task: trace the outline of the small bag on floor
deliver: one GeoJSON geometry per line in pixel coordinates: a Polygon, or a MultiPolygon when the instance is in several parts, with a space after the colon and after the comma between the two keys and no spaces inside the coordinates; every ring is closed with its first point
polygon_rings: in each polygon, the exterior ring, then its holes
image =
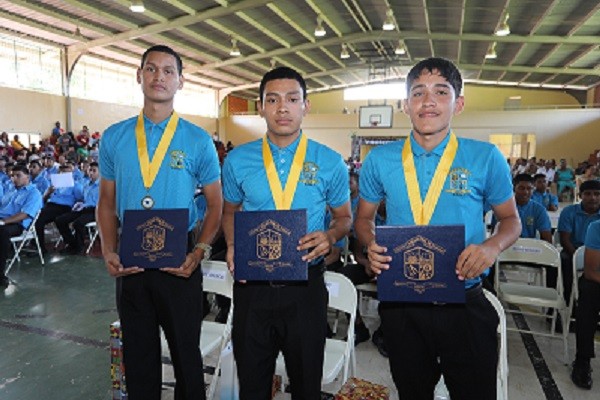
{"type": "Polygon", "coordinates": [[[382,385],[377,384],[358,378],[352,377],[342,386],[340,390],[335,396],[335,400],[389,400],[389,389],[382,385]]]}
{"type": "Polygon", "coordinates": [[[115,321],[110,326],[110,350],[111,364],[112,400],[127,400],[128,398],[125,380],[125,371],[123,361],[122,332],[121,333],[120,321],[115,321]]]}

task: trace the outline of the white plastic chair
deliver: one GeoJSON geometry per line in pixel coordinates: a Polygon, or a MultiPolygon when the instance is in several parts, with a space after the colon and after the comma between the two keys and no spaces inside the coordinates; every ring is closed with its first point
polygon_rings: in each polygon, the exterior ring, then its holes
{"type": "MultiPolygon", "coordinates": [[[[324,277],[327,287],[329,295],[329,308],[345,313],[350,314],[346,340],[327,338],[324,351],[324,358],[322,384],[328,384],[334,381],[337,376],[342,373],[342,383],[346,382],[349,377],[354,375],[356,371],[356,363],[354,349],[354,328],[356,316],[357,302],[357,295],[355,286],[348,278],[341,274],[333,272],[326,271],[324,277]]],[[[284,359],[281,352],[277,358],[276,367],[276,374],[282,376],[282,386],[285,382],[287,377],[284,359]]]]}
{"type": "MultiPolygon", "coordinates": [[[[203,321],[201,330],[200,341],[200,350],[203,358],[212,353],[218,350],[218,360],[215,368],[213,377],[210,383],[207,395],[207,399],[213,399],[216,392],[221,366],[221,360],[220,356],[230,337],[233,312],[233,301],[231,303],[226,323],[221,323],[213,321],[203,321]]],[[[227,267],[226,262],[220,261],[202,261],[203,287],[204,292],[218,294],[231,299],[233,294],[233,278],[227,267]]],[[[162,356],[170,359],[167,341],[162,332],[161,333],[162,356]]]]}
{"type": "Polygon", "coordinates": [[[572,260],[573,268],[573,280],[570,301],[569,300],[571,315],[575,302],[578,298],[578,283],[579,277],[583,274],[584,266],[584,260],[585,246],[580,246],[573,255],[573,262],[572,260]]]}
{"type": "Polygon", "coordinates": [[[86,224],[85,227],[87,228],[89,239],[89,244],[86,251],[86,254],[89,254],[93,246],[93,245],[99,234],[99,231],[97,227],[97,223],[94,221],[86,224]]]}
{"type": "MultiPolygon", "coordinates": [[[[499,323],[497,328],[498,336],[498,353],[497,376],[497,400],[508,400],[508,367],[507,350],[506,327],[506,318],[504,309],[498,299],[490,292],[484,289],[483,290],[484,294],[496,311],[499,318],[499,323]]],[[[435,400],[448,399],[449,397],[448,392],[442,375],[435,389],[435,400]]]]}
{"type": "Polygon", "coordinates": [[[20,254],[24,247],[26,245],[32,240],[34,240],[39,257],[42,265],[44,264],[44,260],[42,251],[38,237],[35,228],[35,224],[41,212],[41,209],[35,216],[32,221],[28,228],[23,231],[20,235],[12,237],[10,239],[14,251],[14,255],[11,259],[6,270],[5,275],[9,272],[16,261],[20,261],[20,254]]]}
{"type": "Polygon", "coordinates": [[[568,333],[569,309],[563,297],[563,281],[562,276],[560,254],[554,246],[542,240],[520,238],[511,246],[500,254],[496,260],[495,273],[495,282],[498,299],[507,303],[537,307],[543,308],[540,312],[526,312],[522,310],[514,311],[523,314],[546,318],[545,309],[553,309],[551,329],[549,333],[531,330],[523,330],[512,328],[507,329],[555,338],[562,337],[564,350],[564,361],[568,364],[568,345],[567,341],[568,333]],[[500,274],[507,264],[522,264],[520,263],[535,264],[557,269],[557,288],[548,288],[544,285],[528,284],[521,282],[500,282],[500,274]],[[563,331],[559,336],[555,336],[556,312],[560,313],[563,331]]]}

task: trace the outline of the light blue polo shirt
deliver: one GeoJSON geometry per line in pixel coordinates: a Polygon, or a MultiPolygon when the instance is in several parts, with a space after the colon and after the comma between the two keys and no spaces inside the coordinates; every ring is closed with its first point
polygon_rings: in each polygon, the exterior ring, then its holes
{"type": "MultiPolygon", "coordinates": [[[[116,182],[116,199],[118,216],[122,222],[124,210],[143,210],[141,202],[146,195],[150,195],[155,201],[154,209],[189,208],[188,230],[192,230],[198,218],[194,197],[195,188],[199,185],[206,186],[217,181],[220,177],[219,164],[215,147],[211,137],[205,130],[185,120],[180,118],[174,135],[153,185],[148,191],[144,187],[140,169],[135,136],[136,116],[113,125],[106,130],[101,139],[99,162],[101,178],[116,182]]],[[[153,157],[170,117],[156,125],[144,116],[144,121],[149,157],[153,157]]]]}
{"type": "MultiPolygon", "coordinates": [[[[484,212],[484,204],[499,205],[513,197],[513,186],[510,172],[504,157],[494,145],[475,140],[458,138],[458,149],[429,225],[463,224],[465,228],[465,245],[480,244],[485,240],[485,228],[482,216],[484,212]]],[[[387,215],[386,224],[394,226],[410,226],[415,224],[409,202],[402,163],[402,150],[405,139],[376,147],[368,155],[361,169],[359,189],[361,198],[372,203],[378,203],[385,198],[387,215]]],[[[449,135],[430,152],[426,152],[414,139],[412,133],[410,137],[421,198],[425,197],[436,168],[449,140],[449,135]]],[[[480,277],[464,282],[467,288],[479,283],[480,277]]]]}
{"type": "Polygon", "coordinates": [[[521,220],[522,230],[520,237],[523,238],[536,238],[536,231],[542,232],[545,231],[551,232],[551,223],[547,211],[543,205],[532,200],[531,200],[526,204],[521,206],[517,204],[517,209],[521,220]]]}
{"type": "Polygon", "coordinates": [[[16,188],[4,197],[0,206],[0,219],[9,217],[21,212],[25,213],[30,217],[21,221],[21,225],[26,229],[30,226],[32,220],[41,209],[43,205],[42,196],[34,185],[31,182],[30,184],[17,189],[16,188]]]}
{"type": "Polygon", "coordinates": [[[592,222],[600,220],[600,210],[594,214],[588,214],[583,211],[581,203],[566,206],[560,214],[557,228],[559,232],[568,232],[571,234],[570,239],[575,248],[577,248],[584,244],[588,227],[592,222]]]}
{"type": "MultiPolygon", "coordinates": [[[[349,201],[349,184],[347,168],[340,154],[324,145],[309,139],[304,163],[291,208],[307,210],[308,233],[318,231],[323,231],[325,224],[326,205],[336,209],[349,201]]],[[[223,191],[225,200],[234,204],[241,204],[244,211],[270,210],[276,210],[272,197],[264,166],[262,154],[262,137],[261,139],[236,147],[226,156],[223,168],[223,191]]],[[[285,187],[294,155],[299,143],[299,136],[295,141],[285,148],[280,148],[268,141],[282,186],[285,187]]]]}
{"type": "Polygon", "coordinates": [[[43,195],[46,191],[50,185],[50,184],[49,180],[45,178],[45,177],[41,172],[38,176],[31,181],[38,190],[43,195]]]}
{"type": "Polygon", "coordinates": [[[541,204],[547,209],[549,205],[553,205],[557,207],[559,206],[558,197],[548,192],[542,193],[534,190],[532,194],[531,200],[541,204]]]}
{"type": "Polygon", "coordinates": [[[49,203],[53,203],[61,205],[69,206],[73,206],[75,203],[83,200],[83,188],[81,184],[77,182],[74,182],[74,186],[70,187],[66,187],[58,188],[54,191],[48,200],[49,203]]]}
{"type": "Polygon", "coordinates": [[[585,247],[595,250],[600,250],[600,221],[596,221],[591,223],[588,227],[585,239],[585,247]]]}
{"type": "Polygon", "coordinates": [[[88,180],[83,189],[84,196],[83,205],[84,208],[92,207],[96,207],[98,202],[99,196],[99,179],[95,179],[97,180],[93,182],[90,180],[88,180]]]}

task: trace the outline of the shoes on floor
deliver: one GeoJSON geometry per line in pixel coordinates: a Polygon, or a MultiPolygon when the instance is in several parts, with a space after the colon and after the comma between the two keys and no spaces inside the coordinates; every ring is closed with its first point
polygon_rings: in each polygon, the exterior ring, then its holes
{"type": "Polygon", "coordinates": [[[355,337],[354,344],[355,346],[370,339],[371,336],[369,331],[367,327],[362,323],[363,324],[355,325],[355,337]]]}
{"type": "Polygon", "coordinates": [[[384,339],[383,334],[381,327],[380,327],[373,333],[372,337],[372,341],[375,345],[377,347],[378,351],[383,357],[388,358],[388,353],[385,347],[384,339]]]}
{"type": "Polygon", "coordinates": [[[571,379],[576,386],[583,389],[591,390],[593,381],[591,376],[592,370],[589,363],[580,363],[574,362],[571,373],[571,379]]]}

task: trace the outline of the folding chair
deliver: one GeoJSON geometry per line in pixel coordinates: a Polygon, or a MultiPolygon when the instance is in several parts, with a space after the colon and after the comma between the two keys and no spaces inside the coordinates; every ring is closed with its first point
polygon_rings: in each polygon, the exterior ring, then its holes
{"type": "Polygon", "coordinates": [[[97,223],[94,221],[86,224],[85,227],[87,228],[89,240],[89,244],[87,249],[85,254],[89,254],[95,241],[99,234],[99,231],[97,227],[97,223]]]}
{"type": "MultiPolygon", "coordinates": [[[[504,309],[498,299],[490,292],[484,289],[483,291],[485,296],[497,312],[499,319],[499,323],[497,328],[498,336],[498,353],[497,376],[497,400],[508,400],[508,368],[507,351],[506,328],[506,318],[504,309]]],[[[444,380],[442,376],[436,386],[435,393],[441,395],[436,398],[449,398],[448,393],[444,380]]]]}
{"type": "MultiPolygon", "coordinates": [[[[206,398],[210,400],[215,396],[221,368],[221,353],[225,347],[229,339],[231,330],[233,311],[233,301],[231,304],[226,323],[221,323],[213,321],[203,321],[201,330],[200,341],[200,350],[203,358],[212,353],[218,350],[218,358],[213,377],[210,383],[206,398]]],[[[224,296],[232,300],[233,292],[233,278],[228,269],[226,262],[220,261],[202,261],[203,287],[204,292],[212,293],[224,296]]],[[[161,333],[161,338],[162,354],[163,358],[170,359],[170,355],[164,334],[161,333]]]]}
{"type": "MultiPolygon", "coordinates": [[[[327,286],[329,295],[329,308],[345,313],[350,314],[346,340],[327,338],[324,351],[324,358],[322,384],[328,384],[334,381],[341,371],[342,373],[342,383],[346,382],[349,376],[354,376],[356,369],[356,362],[354,350],[354,326],[356,317],[357,301],[357,295],[355,286],[348,278],[341,274],[333,272],[326,271],[324,275],[325,282],[327,286]]],[[[276,374],[282,376],[282,386],[287,378],[284,358],[280,352],[276,365],[276,374]]]]}
{"type": "Polygon", "coordinates": [[[506,303],[543,308],[540,312],[519,310],[513,312],[544,318],[548,317],[543,309],[553,309],[550,333],[539,331],[510,328],[507,329],[555,338],[562,337],[564,350],[564,361],[568,364],[568,345],[567,340],[568,334],[569,308],[563,297],[563,281],[562,276],[560,254],[554,246],[542,240],[520,238],[510,247],[502,252],[497,258],[495,268],[495,282],[498,299],[506,303]],[[522,264],[544,266],[557,269],[557,288],[548,288],[543,284],[528,283],[512,281],[500,282],[500,274],[507,265],[522,264]],[[563,331],[559,336],[555,336],[556,312],[560,313],[563,331]]]}
{"type": "Polygon", "coordinates": [[[35,228],[35,224],[41,212],[41,209],[35,216],[32,221],[28,228],[23,231],[20,235],[12,237],[10,240],[14,251],[14,255],[11,259],[6,270],[5,274],[7,275],[16,261],[20,261],[20,254],[22,250],[25,251],[24,248],[31,240],[34,240],[36,245],[37,251],[42,265],[44,264],[44,260],[42,251],[38,237],[35,228]]]}

